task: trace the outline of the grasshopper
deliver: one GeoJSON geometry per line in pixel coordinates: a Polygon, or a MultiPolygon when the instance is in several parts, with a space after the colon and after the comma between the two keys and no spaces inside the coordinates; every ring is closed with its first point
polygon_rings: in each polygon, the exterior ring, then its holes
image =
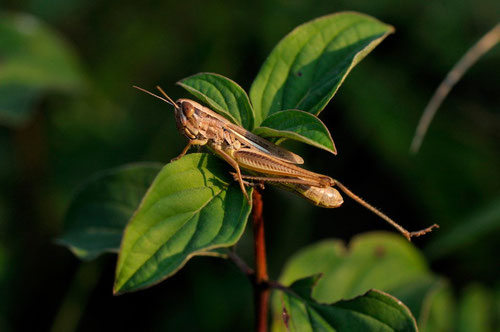
{"type": "Polygon", "coordinates": [[[244,186],[258,183],[269,182],[304,197],[318,206],[329,208],[339,207],[343,202],[341,194],[333,187],[337,186],[340,190],[363,206],[379,216],[401,232],[409,241],[411,237],[422,235],[432,230],[436,224],[418,232],[409,232],[387,216],[353,193],[338,181],[328,176],[312,172],[297,166],[304,163],[303,159],[294,153],[272,143],[231,122],[208,108],[190,99],[178,99],[175,103],[158,85],[157,88],[164,97],[159,96],[142,88],[135,86],[133,87],[151,95],[173,106],[176,120],[176,125],[180,133],[188,138],[188,143],[179,156],[172,160],[176,160],[185,155],[191,146],[196,145],[201,146],[205,145],[235,169],[233,175],[250,205],[250,200],[244,186]],[[245,170],[252,175],[242,174],[241,169],[245,170]]]}

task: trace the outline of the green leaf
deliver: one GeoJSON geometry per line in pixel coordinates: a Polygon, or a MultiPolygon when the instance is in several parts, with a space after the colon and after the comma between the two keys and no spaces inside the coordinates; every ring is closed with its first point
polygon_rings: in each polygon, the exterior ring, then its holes
{"type": "Polygon", "coordinates": [[[292,109],[298,109],[318,115],[334,95],[351,69],[358,63],[390,33],[394,31],[393,27],[383,23],[369,16],[353,12],[343,12],[322,17],[299,26],[282,39],[267,58],[252,85],[250,91],[250,97],[255,113],[257,127],[270,115],[281,110],[292,109]]]}
{"type": "Polygon", "coordinates": [[[433,303],[436,301],[437,294],[444,289],[449,288],[448,284],[444,279],[431,275],[426,276],[422,276],[410,280],[398,286],[389,288],[388,292],[400,300],[408,306],[412,312],[413,316],[417,318],[419,327],[426,326],[431,312],[433,303]]]}
{"type": "Polygon", "coordinates": [[[0,122],[13,126],[23,125],[31,116],[34,107],[40,96],[49,91],[68,92],[75,92],[83,86],[83,80],[82,73],[75,54],[56,32],[31,15],[9,13],[0,15],[0,57],[1,61],[0,72],[0,122]]]}
{"type": "Polygon", "coordinates": [[[279,281],[286,285],[312,274],[323,273],[324,275],[313,292],[313,298],[321,302],[334,302],[344,298],[351,298],[362,294],[370,289],[375,288],[387,291],[405,284],[410,281],[431,275],[423,257],[415,247],[399,235],[380,232],[374,232],[361,235],[354,238],[347,249],[341,240],[325,240],[309,246],[301,250],[292,256],[285,266],[279,281]]]}
{"type": "Polygon", "coordinates": [[[233,246],[242,235],[251,208],[237,185],[228,185],[234,182],[224,164],[217,157],[207,154],[196,153],[187,155],[180,159],[165,166],[158,175],[126,228],[118,260],[114,290],[116,294],[148,287],[161,281],[175,273],[194,255],[206,255],[210,249],[233,246]]]}
{"type": "Polygon", "coordinates": [[[429,301],[428,316],[424,321],[419,320],[418,326],[422,332],[433,332],[437,331],[444,332],[450,332],[455,331],[454,327],[455,323],[455,312],[456,306],[450,286],[439,289],[433,296],[431,301],[429,301]]]}
{"type": "MultiPolygon", "coordinates": [[[[361,235],[353,239],[347,250],[341,240],[326,240],[309,246],[301,250],[288,261],[279,280],[282,284],[287,285],[313,274],[323,273],[323,277],[318,282],[312,293],[312,298],[321,303],[330,303],[361,295],[372,289],[379,289],[389,293],[407,304],[419,322],[426,319],[429,311],[429,303],[436,291],[444,286],[443,281],[431,274],[421,253],[410,243],[400,236],[389,233],[376,232],[361,235]]],[[[279,298],[273,298],[274,326],[281,319],[279,298]]]]}
{"type": "Polygon", "coordinates": [[[460,302],[458,313],[457,331],[462,332],[472,331],[485,332],[493,332],[495,316],[493,302],[493,292],[480,284],[470,284],[465,289],[460,302]]]}
{"type": "Polygon", "coordinates": [[[235,82],[221,75],[210,73],[200,73],[183,79],[177,83],[203,102],[210,106],[216,112],[228,118],[234,123],[243,127],[249,130],[253,129],[254,123],[254,114],[247,95],[245,91],[235,82]]]}
{"type": "Polygon", "coordinates": [[[299,141],[319,148],[335,154],[337,153],[333,140],[328,129],[321,120],[314,115],[300,110],[288,110],[275,113],[266,118],[259,127],[253,130],[254,134],[267,138],[277,137],[280,138],[287,138],[299,141]]]}
{"type": "Polygon", "coordinates": [[[86,182],[74,198],[66,216],[64,230],[62,235],[57,242],[68,247],[75,255],[84,260],[90,260],[105,252],[118,252],[124,229],[156,175],[161,170],[161,165],[156,163],[138,163],[103,172],[86,182]]]}
{"type": "Polygon", "coordinates": [[[299,295],[308,291],[310,295],[317,278],[313,277],[298,281],[291,285],[291,290],[295,293],[283,292],[283,309],[284,325],[290,331],[406,331],[417,331],[416,323],[408,308],[398,300],[388,294],[375,290],[369,291],[363,295],[350,300],[344,300],[331,304],[321,304],[314,301],[310,298],[299,295]]]}

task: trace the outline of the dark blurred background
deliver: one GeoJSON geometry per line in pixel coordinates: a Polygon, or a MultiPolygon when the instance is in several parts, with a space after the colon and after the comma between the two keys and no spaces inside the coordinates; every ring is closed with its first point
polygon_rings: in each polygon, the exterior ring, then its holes
{"type": "MultiPolygon", "coordinates": [[[[317,17],[346,9],[366,13],[396,27],[396,31],[355,68],[320,117],[330,129],[339,152],[338,157],[302,144],[289,143],[285,146],[304,156],[307,168],[333,176],[410,230],[419,229],[437,222],[442,228],[414,242],[425,254],[433,271],[448,279],[458,299],[469,284],[479,284],[488,291],[499,295],[500,177],[500,46],[489,51],[462,79],[440,108],[418,155],[412,156],[407,152],[420,114],[440,81],[464,53],[500,19],[500,4],[497,0],[379,1],[328,1],[280,0],[245,2],[156,1],[9,0],[0,5],[0,183],[0,331],[92,331],[130,329],[146,331],[167,330],[251,330],[253,310],[251,288],[247,280],[230,262],[209,258],[195,258],[173,277],[150,289],[117,297],[111,296],[116,255],[106,255],[84,264],[53,241],[61,233],[65,212],[78,185],[98,171],[137,161],[168,161],[180,152],[186,143],[176,130],[173,114],[167,106],[131,88],[134,84],[150,89],[159,84],[175,99],[190,96],[174,82],[200,71],[216,72],[235,80],[247,91],[267,55],[281,38],[299,24],[317,17]],[[5,32],[12,21],[34,30],[38,19],[45,32],[33,37],[33,54],[10,55],[10,40],[5,32]],[[46,72],[24,75],[21,83],[9,84],[12,73],[2,73],[2,59],[15,56],[31,65],[53,55],[46,72]]],[[[339,210],[320,209],[286,192],[271,188],[264,192],[270,276],[276,280],[287,257],[305,245],[326,238],[341,238],[347,242],[357,234],[373,230],[393,230],[378,218],[348,199],[339,210]]],[[[251,263],[251,235],[245,233],[237,249],[251,263]]]]}

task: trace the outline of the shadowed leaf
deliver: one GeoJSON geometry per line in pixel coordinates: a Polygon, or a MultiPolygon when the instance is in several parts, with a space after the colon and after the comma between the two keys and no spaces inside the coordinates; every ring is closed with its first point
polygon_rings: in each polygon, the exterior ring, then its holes
{"type": "Polygon", "coordinates": [[[65,225],[63,233],[57,242],[70,248],[73,253],[83,260],[90,260],[105,252],[118,252],[123,232],[127,223],[130,219],[148,188],[161,168],[161,164],[151,163],[140,163],[126,166],[104,172],[89,180],[80,190],[73,200],[65,219],[65,225]]]}

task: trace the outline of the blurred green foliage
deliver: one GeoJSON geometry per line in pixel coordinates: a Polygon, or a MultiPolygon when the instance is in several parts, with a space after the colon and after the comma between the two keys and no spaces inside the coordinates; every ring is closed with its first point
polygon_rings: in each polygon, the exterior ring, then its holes
{"type": "MultiPolygon", "coordinates": [[[[170,109],[131,90],[134,84],[146,87],[161,84],[174,99],[187,95],[172,83],[194,73],[207,71],[219,73],[236,81],[247,91],[265,57],[276,43],[295,26],[316,17],[345,9],[366,13],[394,26],[397,30],[350,74],[334,99],[320,116],[331,132],[339,153],[336,158],[327,152],[292,143],[286,145],[305,157],[307,168],[334,176],[409,229],[417,229],[437,221],[442,229],[414,242],[426,253],[432,271],[447,279],[451,288],[436,295],[437,315],[430,315],[425,332],[448,328],[454,312],[464,313],[460,324],[487,331],[498,329],[499,286],[498,260],[500,165],[498,70],[500,66],[500,50],[498,46],[483,57],[464,77],[443,104],[417,157],[409,157],[408,148],[418,119],[433,90],[461,55],[499,20],[500,4],[495,0],[447,0],[428,2],[365,1],[274,1],[200,3],[196,1],[110,1],[10,0],[1,3],[0,40],[0,86],[2,110],[21,110],[0,125],[0,331],[30,330],[79,331],[128,328],[146,330],[250,330],[253,315],[250,285],[237,269],[223,261],[196,259],[173,278],[149,290],[119,297],[111,297],[116,256],[110,255],[85,265],[51,241],[60,234],[64,214],[77,187],[96,172],[136,161],[166,162],[179,153],[185,143],[178,135],[170,109]],[[14,49],[5,47],[12,33],[7,17],[21,17],[43,28],[28,53],[18,68],[35,70],[14,85],[3,79],[14,49]]],[[[351,201],[335,211],[316,208],[297,197],[271,188],[264,195],[270,275],[277,279],[288,256],[302,247],[327,237],[347,240],[360,232],[388,227],[351,201]]],[[[247,233],[237,247],[241,255],[251,260],[251,244],[247,233]]]]}

